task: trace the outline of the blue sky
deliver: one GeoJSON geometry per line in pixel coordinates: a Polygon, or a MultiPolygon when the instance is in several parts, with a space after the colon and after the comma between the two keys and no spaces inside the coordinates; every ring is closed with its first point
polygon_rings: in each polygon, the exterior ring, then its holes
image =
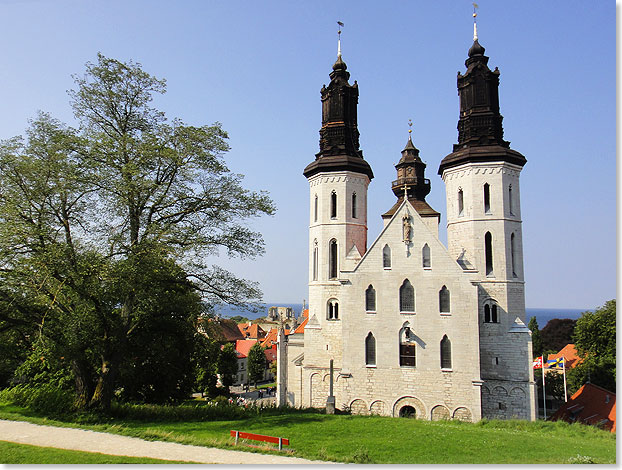
{"type": "MultiPolygon", "coordinates": [[[[266,302],[301,302],[307,295],[308,184],[301,172],[317,153],[321,115],[319,92],[336,58],[336,20],[344,22],[342,41],[343,57],[360,88],[359,121],[361,148],[375,175],[368,192],[369,243],[377,236],[382,225],[380,215],[396,201],[390,189],[400,152],[407,140],[408,119],[414,120],[413,139],[420,152],[433,186],[427,202],[442,214],[440,238],[445,239],[445,195],[443,182],[437,174],[438,164],[457,140],[458,101],[455,74],[463,69],[472,38],[471,1],[204,1],[108,0],[5,1],[0,1],[0,53],[3,59],[0,71],[0,139],[21,134],[39,109],[71,124],[73,119],[66,91],[74,86],[71,74],[82,74],[86,61],[95,61],[97,52],[119,59],[139,61],[150,74],[167,79],[169,91],[155,103],[170,116],[198,126],[220,120],[230,136],[231,151],[226,158],[232,171],[244,173],[247,188],[268,190],[278,207],[277,215],[253,221],[252,226],[264,234],[267,254],[253,262],[221,258],[215,261],[242,276],[260,282],[266,302]]],[[[506,139],[529,160],[521,175],[521,188],[527,307],[593,308],[616,296],[616,186],[615,3],[602,1],[480,1],[477,32],[492,66],[501,71],[500,100],[506,139]]]]}

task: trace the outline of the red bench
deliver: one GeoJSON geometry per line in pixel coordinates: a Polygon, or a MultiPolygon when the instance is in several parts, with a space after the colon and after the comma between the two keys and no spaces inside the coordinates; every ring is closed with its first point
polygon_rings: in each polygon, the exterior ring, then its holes
{"type": "Polygon", "coordinates": [[[231,430],[230,435],[235,438],[235,445],[237,445],[239,439],[246,439],[265,442],[273,443],[278,444],[280,451],[283,445],[289,445],[289,439],[285,438],[262,435],[231,430]]]}

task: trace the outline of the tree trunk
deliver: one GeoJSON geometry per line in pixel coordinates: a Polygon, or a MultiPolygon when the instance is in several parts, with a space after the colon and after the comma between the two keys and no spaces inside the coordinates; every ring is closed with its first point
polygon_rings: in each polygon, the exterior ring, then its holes
{"type": "Polygon", "coordinates": [[[103,411],[109,411],[114,390],[114,385],[116,376],[117,368],[114,362],[102,357],[101,371],[90,402],[89,407],[99,409],[103,411]]]}
{"type": "Polygon", "coordinates": [[[93,380],[90,368],[88,362],[84,359],[73,359],[71,362],[71,366],[74,376],[76,393],[75,406],[79,409],[85,409],[89,405],[89,401],[93,395],[94,390],[93,387],[93,380]]]}

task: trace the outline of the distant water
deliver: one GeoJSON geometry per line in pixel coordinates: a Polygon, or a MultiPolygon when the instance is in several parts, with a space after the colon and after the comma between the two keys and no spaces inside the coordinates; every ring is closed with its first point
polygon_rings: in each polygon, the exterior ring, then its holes
{"type": "MultiPolygon", "coordinates": [[[[576,319],[580,318],[581,314],[590,309],[566,309],[544,308],[526,308],[526,322],[528,322],[532,316],[536,317],[540,330],[553,318],[565,319],[576,319]]],[[[299,316],[302,310],[302,304],[298,303],[289,304],[283,303],[274,303],[270,304],[266,303],[258,312],[254,312],[246,310],[242,310],[226,305],[222,305],[215,308],[216,313],[224,317],[230,317],[238,315],[245,317],[251,320],[266,316],[269,307],[273,306],[282,307],[292,307],[294,311],[295,317],[299,316]]]]}

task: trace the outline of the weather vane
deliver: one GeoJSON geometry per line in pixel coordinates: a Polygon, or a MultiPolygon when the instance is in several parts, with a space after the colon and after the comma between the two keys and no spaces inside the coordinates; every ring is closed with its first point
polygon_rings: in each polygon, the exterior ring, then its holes
{"type": "Polygon", "coordinates": [[[476,22],[477,14],[477,10],[479,7],[477,3],[473,2],[472,5],[473,5],[473,9],[474,29],[474,36],[473,40],[475,41],[478,39],[477,32],[477,26],[476,22]]]}
{"type": "Polygon", "coordinates": [[[341,29],[344,25],[344,23],[340,21],[337,21],[338,27],[339,25],[338,34],[338,57],[341,57],[341,49],[340,36],[342,32],[341,29]]]}
{"type": "Polygon", "coordinates": [[[408,129],[409,137],[410,138],[412,131],[412,126],[413,124],[411,119],[408,120],[409,131],[408,129]]]}

